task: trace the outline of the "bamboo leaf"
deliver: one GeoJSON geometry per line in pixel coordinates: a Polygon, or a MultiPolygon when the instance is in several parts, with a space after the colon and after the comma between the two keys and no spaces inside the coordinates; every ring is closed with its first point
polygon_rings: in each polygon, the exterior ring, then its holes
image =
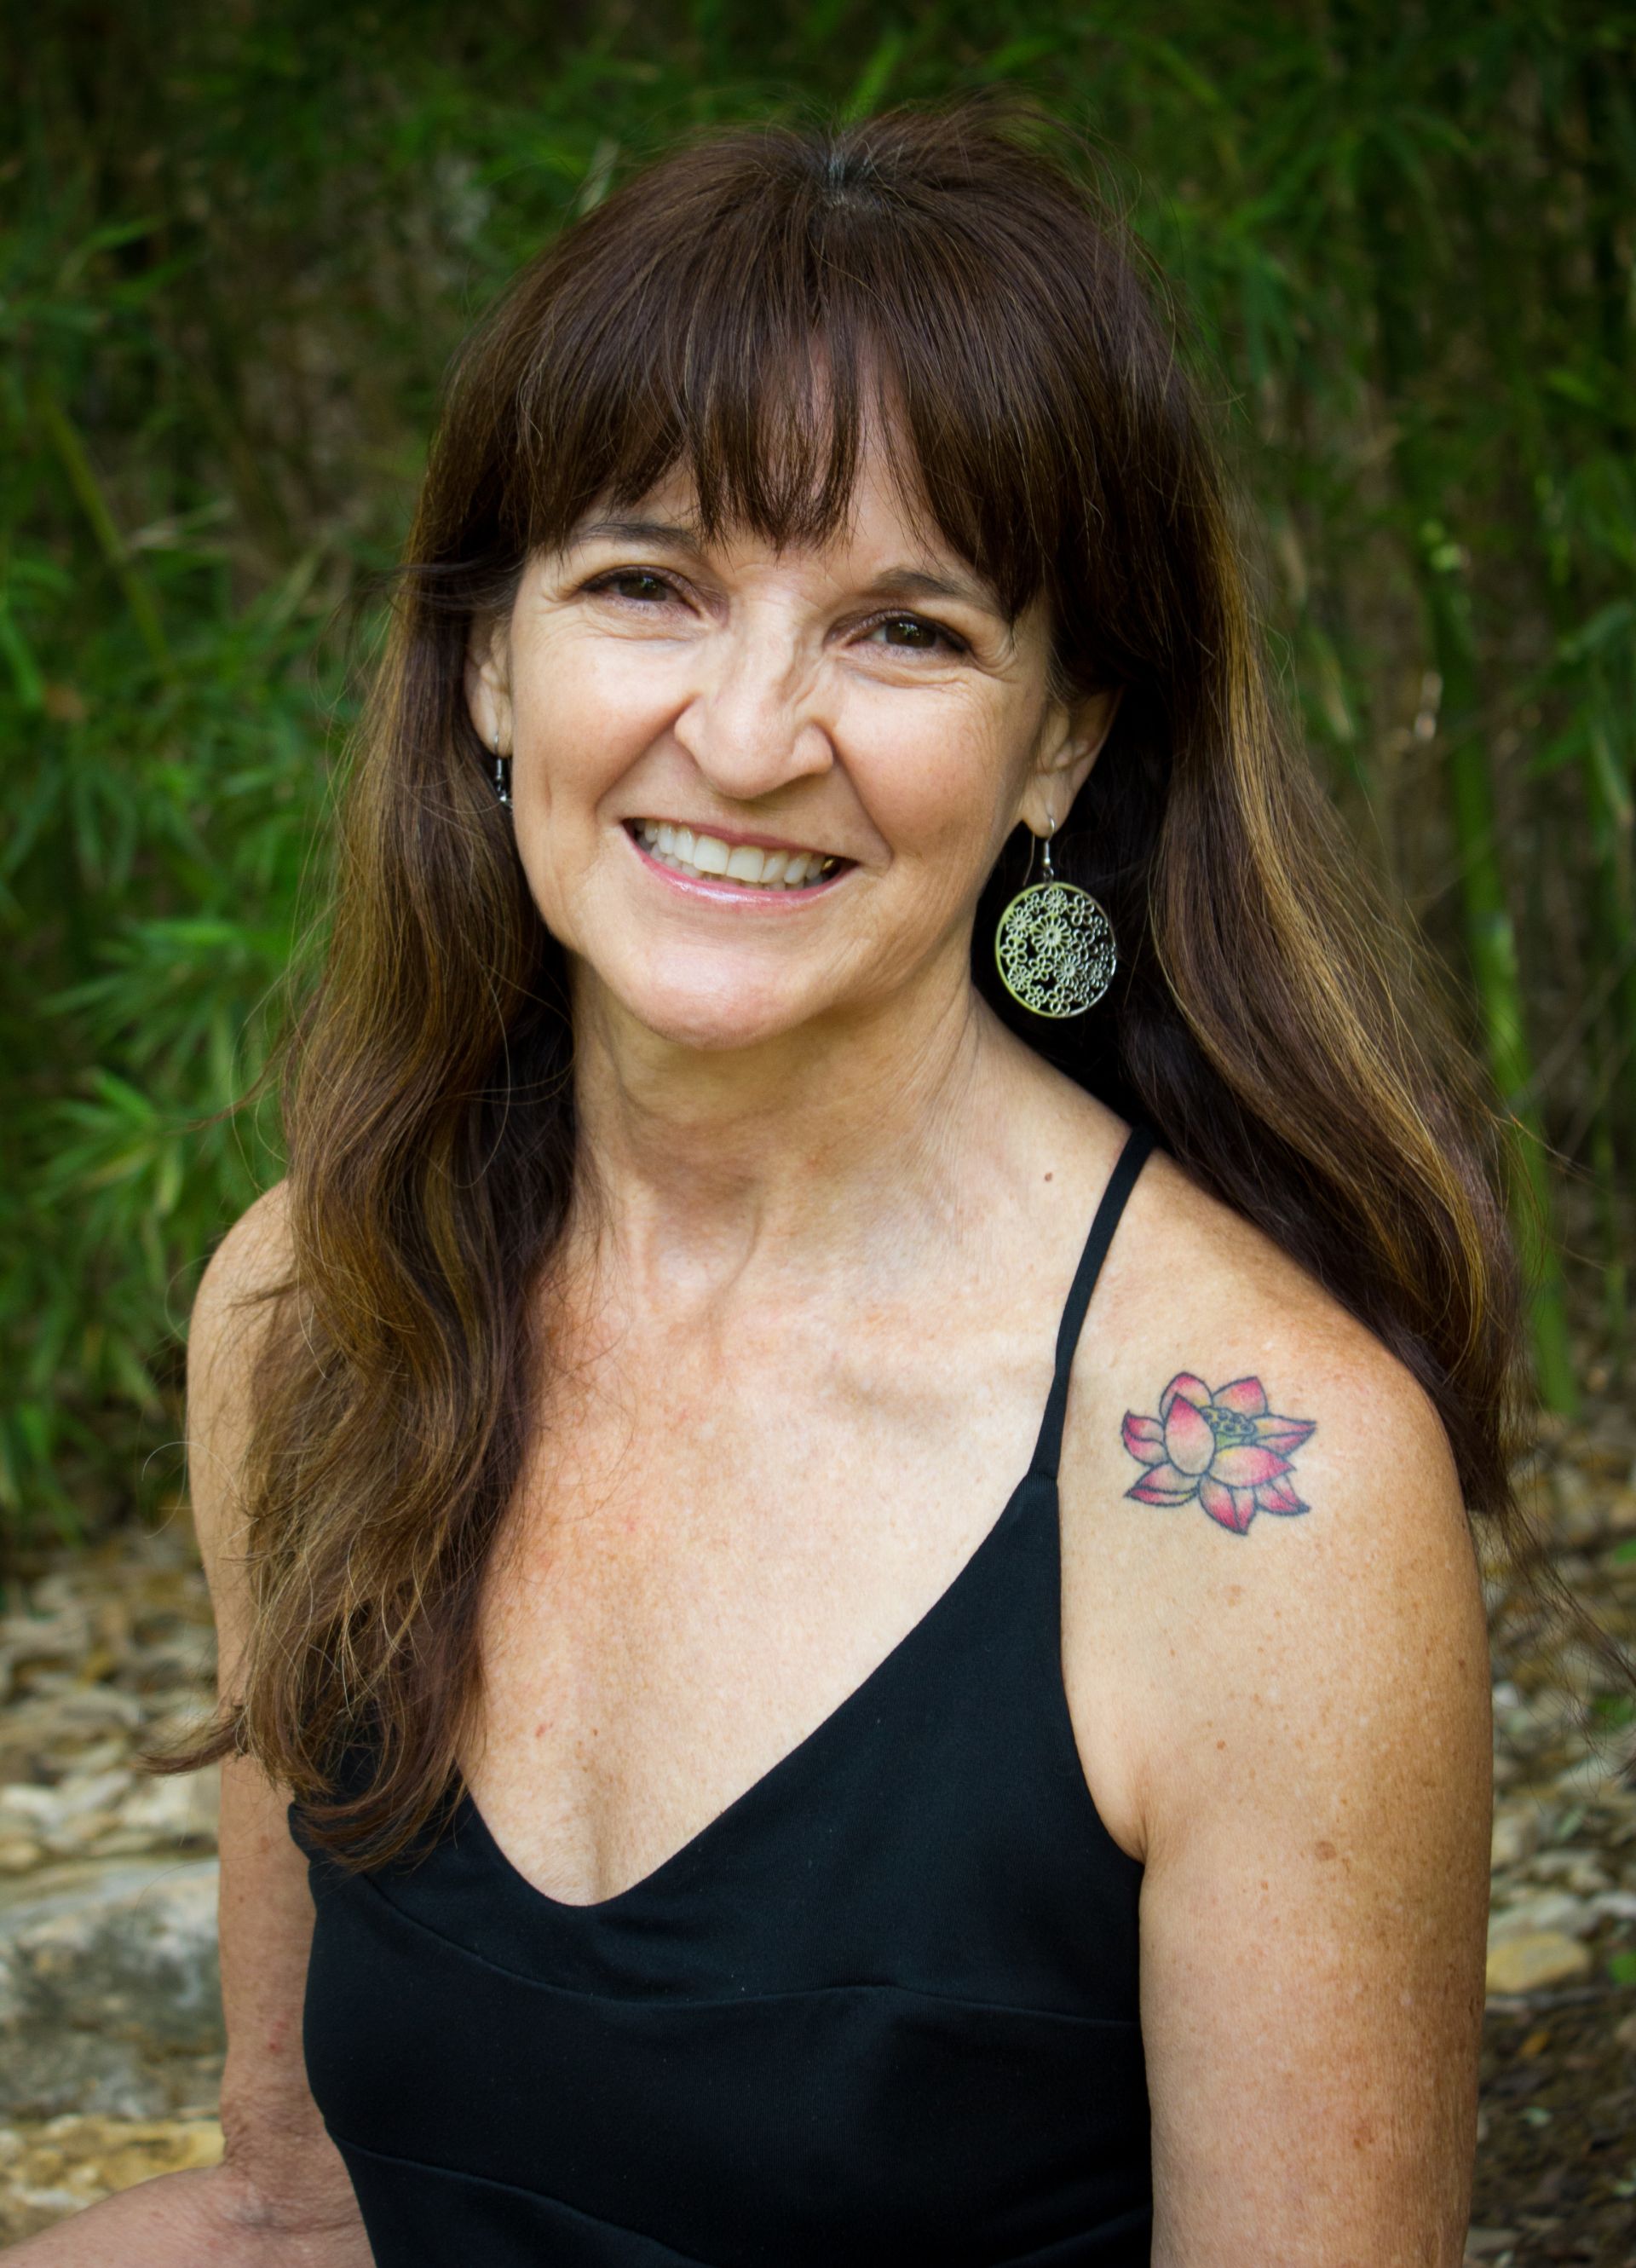
{"type": "Polygon", "coordinates": [[[902,33],[893,30],[882,36],[842,109],[842,115],[850,121],[866,116],[877,107],[899,64],[906,43],[902,33]]]}

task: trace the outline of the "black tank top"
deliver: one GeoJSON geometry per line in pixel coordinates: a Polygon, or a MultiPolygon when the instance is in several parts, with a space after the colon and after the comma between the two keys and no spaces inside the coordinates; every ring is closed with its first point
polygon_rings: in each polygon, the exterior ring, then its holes
{"type": "Polygon", "coordinates": [[[1061,1671],[1057,1473],[1074,1349],[1104,1253],[1154,1136],[1134,1128],[1097,1208],[1060,1326],[1054,1375],[1032,1460],[994,1527],[925,1616],[831,1715],[692,1840],[632,1888],[588,1907],[554,1901],[510,1866],[466,1793],[445,1832],[410,1861],[348,1875],[291,1828],[306,1855],[316,1911],[303,2029],[310,2088],[351,2176],[378,2268],[1128,2268],[1150,2257],[1150,2125],[1138,2008],[1138,1863],[1115,1844],[1095,1809],[1075,1742],[1061,1671]]]}

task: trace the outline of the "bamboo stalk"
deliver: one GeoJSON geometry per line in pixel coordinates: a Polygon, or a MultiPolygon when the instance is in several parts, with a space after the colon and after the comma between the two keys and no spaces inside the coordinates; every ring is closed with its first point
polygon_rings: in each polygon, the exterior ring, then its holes
{"type": "Polygon", "coordinates": [[[1603,1286],[1603,1308],[1609,1344],[1610,1369],[1622,1378],[1631,1356],[1631,1341],[1628,1273],[1624,1256],[1623,1227],[1616,1196],[1618,1169],[1609,1116],[1605,1109],[1598,1113],[1592,1130],[1592,1157],[1596,1177],[1598,1217],[1605,1260],[1603,1286]]]}
{"type": "Polygon", "coordinates": [[[160,674],[173,678],[176,667],[163,630],[155,598],[145,577],[136,566],[113,517],[78,431],[48,385],[38,379],[33,391],[36,408],[75,494],[90,523],[104,557],[118,581],[143,641],[160,674]]]}
{"type": "MultiPolygon", "coordinates": [[[[1636,900],[1632,867],[1632,797],[1615,722],[1618,713],[1595,656],[1589,659],[1581,692],[1590,711],[1577,763],[1592,853],[1588,910],[1593,984],[1603,970],[1612,975],[1610,992],[1593,1019],[1594,1039],[1610,1075],[1597,1081],[1588,1131],[1603,1251],[1603,1299],[1612,1351],[1621,1367],[1630,1342],[1627,1280],[1615,1192],[1620,1185],[1619,1121],[1622,1114],[1627,1138],[1636,1142],[1636,900]]],[[[1484,281],[1485,336],[1489,351],[1504,379],[1519,452],[1521,483],[1531,501],[1544,603],[1560,653],[1593,609],[1594,599],[1581,561],[1565,543],[1552,515],[1560,481],[1537,375],[1510,311],[1511,283],[1491,224],[1489,204],[1468,180],[1465,202],[1484,281]]],[[[1597,158],[1594,120],[1596,73],[1580,89],[1586,131],[1583,150],[1573,152],[1556,135],[1547,143],[1555,170],[1584,167],[1589,191],[1597,158]]],[[[1600,284],[1605,261],[1593,262],[1600,284]]],[[[1593,220],[1600,200],[1589,195],[1593,220]]]]}
{"type": "Polygon", "coordinates": [[[1522,1004],[1515,939],[1497,851],[1493,789],[1481,731],[1478,669],[1464,578],[1466,555],[1440,516],[1441,488],[1410,404],[1421,351],[1413,312],[1404,304],[1399,261],[1385,219],[1396,209],[1390,181],[1377,179],[1368,195],[1379,356],[1389,398],[1399,418],[1394,467],[1415,533],[1415,565],[1431,659],[1442,682],[1441,724],[1446,750],[1445,778],[1452,828],[1460,857],[1460,887],[1467,951],[1495,1086],[1515,1130],[1527,1195],[1515,1211],[1514,1224],[1529,1285],[1529,1320],[1537,1390],[1547,1410],[1575,1416],[1579,1407],[1544,1131],[1538,1111],[1522,1004]]]}
{"type": "Polygon", "coordinates": [[[1421,523],[1421,586],[1434,659],[1443,683],[1443,715],[1448,718],[1446,769],[1451,817],[1459,850],[1465,936],[1495,1084],[1520,1135],[1521,1157],[1532,1203],[1521,1207],[1515,1222],[1530,1289],[1530,1322],[1537,1384],[1544,1407],[1561,1415],[1577,1415],[1579,1402],[1560,1266],[1552,1224],[1554,1216],[1544,1133],[1533,1093],[1533,1069],[1525,1027],[1515,940],[1497,855],[1493,784],[1479,725],[1477,667],[1464,590],[1455,584],[1462,555],[1438,522],[1421,523]]]}

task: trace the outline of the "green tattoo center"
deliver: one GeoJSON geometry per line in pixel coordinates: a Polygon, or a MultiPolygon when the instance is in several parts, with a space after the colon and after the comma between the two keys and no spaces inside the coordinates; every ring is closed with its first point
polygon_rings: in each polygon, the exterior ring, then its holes
{"type": "Polygon", "coordinates": [[[1202,1411],[1218,1447],[1233,1446],[1253,1442],[1257,1437],[1253,1420],[1241,1413],[1213,1404],[1204,1405],[1202,1411]]]}

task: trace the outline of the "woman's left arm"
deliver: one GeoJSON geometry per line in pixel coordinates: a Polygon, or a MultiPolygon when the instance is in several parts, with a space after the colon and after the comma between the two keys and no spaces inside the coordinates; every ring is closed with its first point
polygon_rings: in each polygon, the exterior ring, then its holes
{"type": "Polygon", "coordinates": [[[1492,1808],[1492,1729],[1487,1640],[1481,1587],[1447,1438],[1426,1395],[1399,1366],[1383,1359],[1346,1373],[1329,1365],[1283,1376],[1273,1405],[1318,1421],[1297,1476],[1309,1509],[1292,1518],[1260,1511],[1244,1534],[1199,1533],[1211,1568],[1199,1595],[1215,1602],[1170,1660],[1163,1760],[1151,1771],[1141,1915],[1141,2010],[1152,2109],[1155,2213],[1153,2268],[1457,2268],[1464,2256],[1474,2161],[1492,1808]]]}

